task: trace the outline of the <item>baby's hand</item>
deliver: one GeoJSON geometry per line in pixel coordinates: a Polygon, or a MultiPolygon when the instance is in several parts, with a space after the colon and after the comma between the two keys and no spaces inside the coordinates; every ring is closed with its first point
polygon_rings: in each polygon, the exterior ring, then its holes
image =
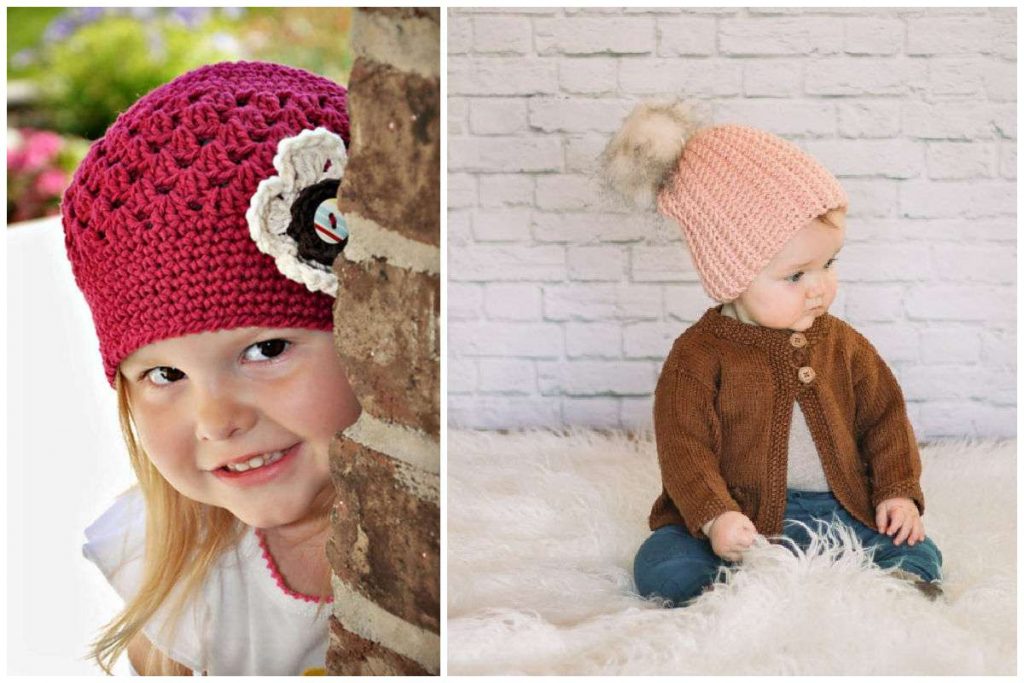
{"type": "Polygon", "coordinates": [[[742,552],[751,546],[757,533],[755,526],[747,516],[739,512],[733,511],[727,511],[716,517],[709,531],[709,536],[714,553],[723,559],[730,561],[739,561],[742,552]]]}
{"type": "Polygon", "coordinates": [[[925,536],[923,524],[916,504],[909,498],[892,498],[882,501],[876,508],[876,523],[880,532],[891,536],[897,534],[893,541],[894,545],[900,545],[905,539],[911,546],[918,542],[924,540],[925,536]]]}

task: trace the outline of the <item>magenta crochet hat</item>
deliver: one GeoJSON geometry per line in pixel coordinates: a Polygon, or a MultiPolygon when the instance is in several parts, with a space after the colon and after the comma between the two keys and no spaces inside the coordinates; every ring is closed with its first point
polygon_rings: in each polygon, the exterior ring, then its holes
{"type": "Polygon", "coordinates": [[[345,89],[327,79],[293,68],[267,63],[237,62],[211,65],[192,71],[148,93],[122,114],[91,147],[61,202],[66,248],[77,283],[91,309],[107,378],[112,387],[119,363],[138,348],[163,339],[207,331],[253,326],[331,330],[333,297],[285,270],[288,263],[321,279],[328,277],[332,257],[345,245],[320,249],[295,224],[313,224],[312,213],[335,197],[349,131],[345,89]],[[333,142],[335,168],[321,156],[308,157],[309,140],[333,142]],[[264,242],[288,240],[290,255],[275,254],[264,242]],[[298,147],[308,152],[305,165],[291,157],[298,147]],[[281,235],[256,234],[273,226],[281,235]]]}
{"type": "Polygon", "coordinates": [[[727,302],[737,298],[794,234],[816,217],[848,205],[847,195],[835,177],[817,161],[794,144],[768,132],[741,125],[698,126],[689,109],[679,103],[639,105],[605,151],[605,171],[620,191],[635,198],[653,190],[658,210],[679,223],[689,245],[693,260],[705,291],[716,301],[727,302]]]}

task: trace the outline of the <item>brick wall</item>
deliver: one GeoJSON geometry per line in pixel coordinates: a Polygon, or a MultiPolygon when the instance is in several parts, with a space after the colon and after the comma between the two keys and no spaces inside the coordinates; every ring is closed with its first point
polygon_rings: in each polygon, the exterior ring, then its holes
{"type": "Polygon", "coordinates": [[[438,322],[440,318],[440,13],[437,8],[359,8],[353,14],[351,49],[356,58],[348,86],[348,108],[352,124],[348,158],[337,195],[350,237],[333,264],[340,291],[334,309],[335,346],[362,409],[358,420],[334,437],[329,458],[336,494],[326,552],[332,568],[333,603],[325,674],[333,676],[382,675],[396,676],[440,674],[440,355],[438,322]]]}
{"type": "Polygon", "coordinates": [[[726,9],[453,9],[448,16],[448,416],[453,426],[489,428],[575,425],[631,428],[649,426],[653,387],[672,340],[714,303],[703,293],[677,228],[662,218],[629,212],[603,194],[595,179],[595,158],[627,112],[645,96],[681,95],[699,103],[712,120],[759,126],[796,142],[835,172],[851,197],[846,245],[838,263],[841,287],[832,311],[868,335],[900,379],[918,437],[1014,435],[1016,419],[1016,9],[726,9]]]}

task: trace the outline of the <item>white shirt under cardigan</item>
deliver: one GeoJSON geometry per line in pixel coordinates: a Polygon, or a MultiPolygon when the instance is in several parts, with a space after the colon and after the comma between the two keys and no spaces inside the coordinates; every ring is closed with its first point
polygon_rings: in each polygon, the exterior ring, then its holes
{"type": "MultiPolygon", "coordinates": [[[[825,492],[831,490],[827,482],[818,453],[804,415],[797,401],[794,406],[789,438],[787,465],[787,488],[803,491],[825,492]]],[[[749,321],[741,319],[731,303],[723,306],[721,313],[747,324],[754,324],[749,321]]],[[[702,531],[707,534],[716,518],[703,524],[702,531]]]]}
{"type": "MultiPolygon", "coordinates": [[[[331,604],[322,605],[320,617],[316,616],[318,604],[311,599],[288,592],[269,554],[265,552],[254,529],[250,527],[236,547],[226,553],[210,572],[199,595],[189,602],[173,636],[160,632],[167,617],[166,605],[142,630],[152,643],[172,659],[192,669],[195,675],[299,675],[311,669],[323,671],[326,654],[331,604]]],[[[115,503],[87,528],[83,554],[98,567],[119,595],[126,600],[134,595],[140,585],[145,534],[145,509],[141,492],[136,488],[118,498],[115,503]]]]}

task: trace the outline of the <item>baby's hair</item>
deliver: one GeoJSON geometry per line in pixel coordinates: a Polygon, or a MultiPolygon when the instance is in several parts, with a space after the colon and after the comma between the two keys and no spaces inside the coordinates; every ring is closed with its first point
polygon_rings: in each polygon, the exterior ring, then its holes
{"type": "Polygon", "coordinates": [[[824,213],[816,217],[816,219],[834,228],[839,229],[840,226],[834,217],[839,214],[845,214],[846,210],[846,207],[839,207],[831,209],[824,213]]]}
{"type": "MultiPolygon", "coordinates": [[[[163,627],[166,634],[172,633],[190,597],[198,595],[205,579],[223,553],[236,546],[246,532],[246,526],[228,510],[194,501],[181,494],[161,475],[142,447],[132,415],[125,377],[118,371],[115,382],[121,431],[146,507],[146,536],[142,580],[137,593],[127,600],[121,612],[103,628],[100,636],[91,646],[91,656],[109,676],[113,665],[126,650],[130,641],[139,633],[166,601],[170,606],[170,615],[163,627]],[[168,602],[179,583],[182,587],[173,602],[168,602]]],[[[149,674],[170,675],[178,673],[173,662],[153,646],[144,667],[149,674]]],[[[317,617],[327,603],[320,602],[317,617]]]]}

